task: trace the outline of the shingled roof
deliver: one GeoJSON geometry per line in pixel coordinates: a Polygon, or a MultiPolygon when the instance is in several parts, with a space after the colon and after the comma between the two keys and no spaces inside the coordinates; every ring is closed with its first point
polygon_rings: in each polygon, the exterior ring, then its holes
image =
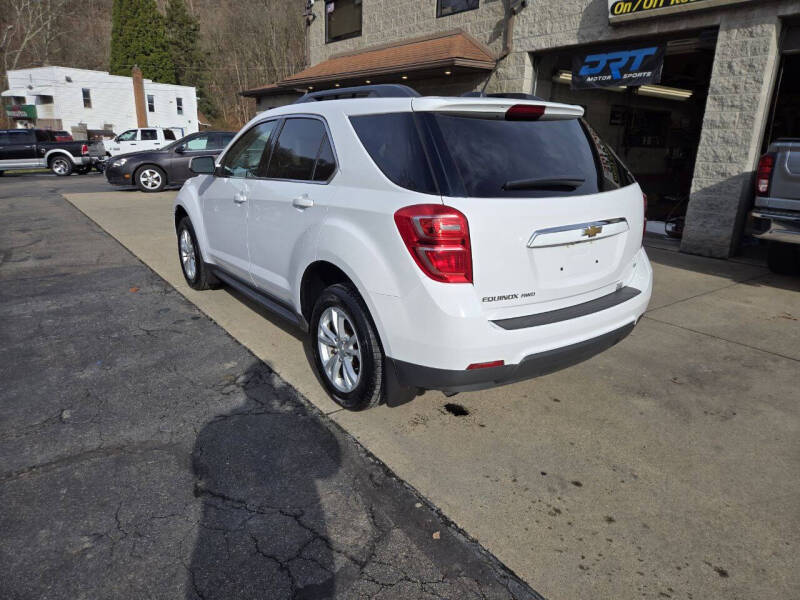
{"type": "Polygon", "coordinates": [[[496,62],[489,48],[462,30],[455,30],[400,42],[370,47],[357,51],[339,54],[273,84],[240,92],[244,96],[272,95],[282,90],[291,90],[308,86],[388,75],[439,69],[456,68],[463,70],[491,70],[496,62]]]}

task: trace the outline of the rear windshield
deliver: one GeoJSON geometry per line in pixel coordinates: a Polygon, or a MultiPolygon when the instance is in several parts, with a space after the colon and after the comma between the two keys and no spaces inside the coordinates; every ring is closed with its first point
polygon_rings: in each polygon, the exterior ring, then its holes
{"type": "Polygon", "coordinates": [[[634,182],[629,172],[614,154],[586,124],[576,119],[536,122],[504,121],[454,116],[436,113],[395,113],[351,118],[356,132],[373,160],[389,179],[398,185],[412,190],[454,196],[483,197],[546,197],[590,194],[626,186],[634,182]]]}

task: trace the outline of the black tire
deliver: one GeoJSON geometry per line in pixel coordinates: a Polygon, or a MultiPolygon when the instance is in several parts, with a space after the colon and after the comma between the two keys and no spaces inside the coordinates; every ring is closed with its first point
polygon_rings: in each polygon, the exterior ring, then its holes
{"type": "Polygon", "coordinates": [[[767,260],[769,269],[775,273],[789,275],[796,273],[800,264],[800,246],[785,243],[775,242],[768,243],[768,255],[767,260]]]}
{"type": "Polygon", "coordinates": [[[56,155],[49,160],[48,165],[51,171],[57,176],[70,176],[74,169],[74,166],[72,162],[68,157],[61,155],[56,155]]]}
{"type": "Polygon", "coordinates": [[[0,171],[0,176],[1,178],[4,174],[4,171],[0,171]]]}
{"type": "Polygon", "coordinates": [[[179,260],[182,272],[187,283],[191,287],[196,290],[205,290],[214,288],[219,286],[219,282],[216,277],[212,274],[208,265],[204,262],[191,221],[188,216],[181,219],[177,227],[178,253],[179,260]],[[184,231],[187,232],[191,240],[195,261],[195,268],[193,277],[191,277],[191,271],[184,260],[182,245],[182,238],[184,231]]]}
{"type": "MultiPolygon", "coordinates": [[[[356,290],[350,284],[335,284],[325,289],[316,301],[312,314],[310,326],[312,353],[321,381],[329,394],[336,403],[346,409],[355,411],[368,409],[377,405],[383,400],[386,392],[386,378],[384,353],[372,319],[363,300],[356,290]],[[336,387],[326,373],[320,352],[319,333],[319,321],[331,306],[343,312],[354,326],[350,336],[355,335],[360,353],[358,364],[358,381],[352,391],[344,392],[336,387]]],[[[355,359],[351,364],[355,367],[355,359]]]]}
{"type": "Polygon", "coordinates": [[[137,187],[140,191],[148,193],[153,193],[162,191],[167,184],[167,179],[165,171],[156,165],[143,165],[134,173],[134,180],[137,187]]]}

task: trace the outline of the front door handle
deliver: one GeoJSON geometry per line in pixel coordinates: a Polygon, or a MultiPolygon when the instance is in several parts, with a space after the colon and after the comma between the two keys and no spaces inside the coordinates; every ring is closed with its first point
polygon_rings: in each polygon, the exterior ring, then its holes
{"type": "Polygon", "coordinates": [[[245,194],[241,192],[236,192],[233,200],[235,204],[239,205],[244,204],[247,200],[246,196],[245,194]]]}
{"type": "Polygon", "coordinates": [[[303,209],[312,207],[314,204],[313,199],[309,198],[307,194],[302,194],[301,196],[295,197],[292,201],[292,205],[297,208],[303,209]]]}

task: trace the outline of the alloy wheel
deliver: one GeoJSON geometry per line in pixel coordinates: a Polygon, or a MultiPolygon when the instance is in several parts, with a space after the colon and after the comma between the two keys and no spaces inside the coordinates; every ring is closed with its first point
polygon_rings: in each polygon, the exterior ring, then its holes
{"type": "Polygon", "coordinates": [[[190,233],[187,228],[182,230],[180,237],[180,256],[183,269],[186,276],[190,281],[194,281],[197,271],[196,255],[193,241],[190,233]]]}
{"type": "Polygon", "coordinates": [[[161,186],[162,180],[161,174],[157,171],[153,169],[143,169],[139,175],[139,180],[142,186],[149,190],[153,190],[157,189],[161,186]]]}
{"type": "Polygon", "coordinates": [[[55,158],[52,164],[52,171],[58,175],[65,175],[68,171],[68,165],[65,159],[59,158],[55,158]]]}
{"type": "Polygon", "coordinates": [[[361,349],[356,331],[352,320],[342,308],[335,306],[330,306],[324,311],[319,320],[317,334],[319,355],[325,375],[331,384],[339,391],[343,393],[351,393],[357,386],[361,377],[361,349]]]}

